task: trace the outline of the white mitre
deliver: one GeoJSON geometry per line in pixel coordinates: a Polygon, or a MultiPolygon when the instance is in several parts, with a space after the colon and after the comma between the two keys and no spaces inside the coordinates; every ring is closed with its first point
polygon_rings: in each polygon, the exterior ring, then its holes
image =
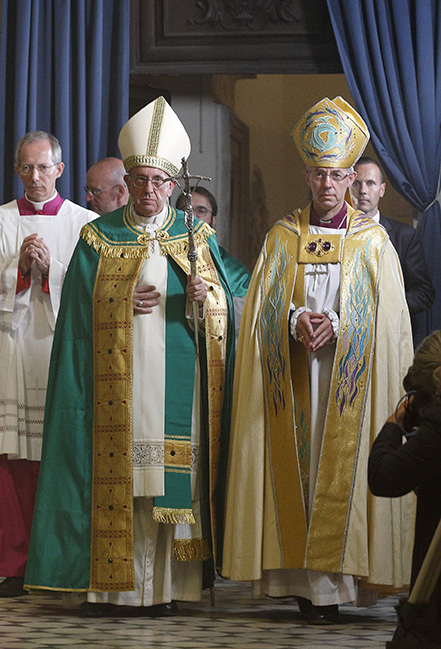
{"type": "Polygon", "coordinates": [[[176,176],[181,168],[183,158],[188,158],[191,150],[190,139],[184,127],[176,114],[165,99],[161,96],[146,106],[128,120],[121,130],[118,141],[119,147],[124,165],[127,172],[135,167],[146,166],[161,169],[171,176],[176,176]]]}

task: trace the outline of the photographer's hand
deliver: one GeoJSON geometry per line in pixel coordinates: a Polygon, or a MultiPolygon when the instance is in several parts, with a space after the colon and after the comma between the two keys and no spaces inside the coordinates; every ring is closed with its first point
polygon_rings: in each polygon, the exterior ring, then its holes
{"type": "Polygon", "coordinates": [[[414,394],[406,396],[408,398],[403,399],[394,413],[389,417],[388,422],[397,424],[403,427],[404,418],[408,407],[412,402],[414,398],[414,394]]]}

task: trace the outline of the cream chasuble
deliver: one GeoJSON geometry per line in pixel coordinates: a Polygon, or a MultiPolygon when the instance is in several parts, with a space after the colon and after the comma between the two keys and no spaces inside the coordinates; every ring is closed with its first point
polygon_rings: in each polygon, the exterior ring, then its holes
{"type": "Polygon", "coordinates": [[[309,226],[309,209],[297,211],[278,222],[267,235],[248,290],[241,326],[235,372],[232,430],[230,449],[225,536],[222,575],[230,579],[255,581],[257,590],[276,596],[295,595],[309,598],[318,606],[355,600],[357,578],[372,588],[397,589],[408,583],[413,525],[413,501],[407,498],[390,501],[373,497],[368,493],[366,465],[370,444],[402,395],[402,380],[412,359],[411,331],[400,268],[396,253],[382,228],[348,206],[348,228],[341,238],[335,231],[309,226]],[[304,354],[301,344],[289,337],[290,310],[302,307],[321,313],[325,308],[335,311],[341,320],[337,341],[314,353],[304,354]],[[305,251],[315,254],[312,241],[333,253],[313,263],[305,251]]]}

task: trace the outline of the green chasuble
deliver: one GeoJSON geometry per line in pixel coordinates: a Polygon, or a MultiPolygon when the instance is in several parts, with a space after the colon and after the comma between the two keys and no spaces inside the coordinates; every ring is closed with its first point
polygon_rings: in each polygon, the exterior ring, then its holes
{"type": "Polygon", "coordinates": [[[233,297],[245,297],[251,278],[251,273],[245,266],[223,247],[219,245],[220,254],[225,267],[226,272],[229,284],[233,297]]]}
{"type": "MultiPolygon", "coordinates": [[[[133,551],[133,509],[132,412],[136,405],[132,401],[133,319],[133,295],[142,265],[149,256],[150,235],[139,229],[130,221],[130,210],[127,206],[99,218],[84,227],[65,279],[51,358],[45,416],[42,459],[25,581],[28,587],[70,591],[121,591],[134,589],[133,551]]],[[[192,523],[190,472],[191,442],[190,438],[195,364],[194,334],[185,316],[187,276],[189,272],[187,234],[182,213],[170,207],[165,223],[153,234],[168,262],[166,314],[166,370],[164,456],[165,495],[154,499],[154,515],[156,520],[166,523],[192,523]]],[[[220,439],[228,437],[234,343],[231,294],[216,239],[210,226],[195,219],[195,241],[198,251],[198,274],[207,282],[208,294],[204,305],[205,345],[201,337],[201,363],[204,421],[202,427],[209,439],[204,441],[207,451],[205,489],[207,539],[199,539],[200,546],[215,553],[217,524],[214,497],[217,476],[220,439]]],[[[199,550],[191,547],[187,553],[178,548],[175,555],[184,560],[197,557],[199,550]]]]}

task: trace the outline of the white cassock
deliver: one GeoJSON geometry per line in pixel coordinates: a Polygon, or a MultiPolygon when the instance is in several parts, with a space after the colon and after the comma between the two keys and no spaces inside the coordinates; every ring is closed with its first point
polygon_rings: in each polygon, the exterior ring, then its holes
{"type": "MultiPolygon", "coordinates": [[[[41,460],[41,452],[44,409],[51,347],[64,278],[82,226],[94,218],[96,214],[65,199],[56,215],[20,215],[16,200],[0,207],[0,454],[8,454],[9,459],[41,460]],[[41,275],[33,263],[31,267],[31,287],[16,294],[19,254],[23,239],[34,233],[43,238],[51,254],[49,277],[49,294],[43,292],[41,286],[41,275]]],[[[34,204],[40,209],[44,204],[34,204]]]]}

